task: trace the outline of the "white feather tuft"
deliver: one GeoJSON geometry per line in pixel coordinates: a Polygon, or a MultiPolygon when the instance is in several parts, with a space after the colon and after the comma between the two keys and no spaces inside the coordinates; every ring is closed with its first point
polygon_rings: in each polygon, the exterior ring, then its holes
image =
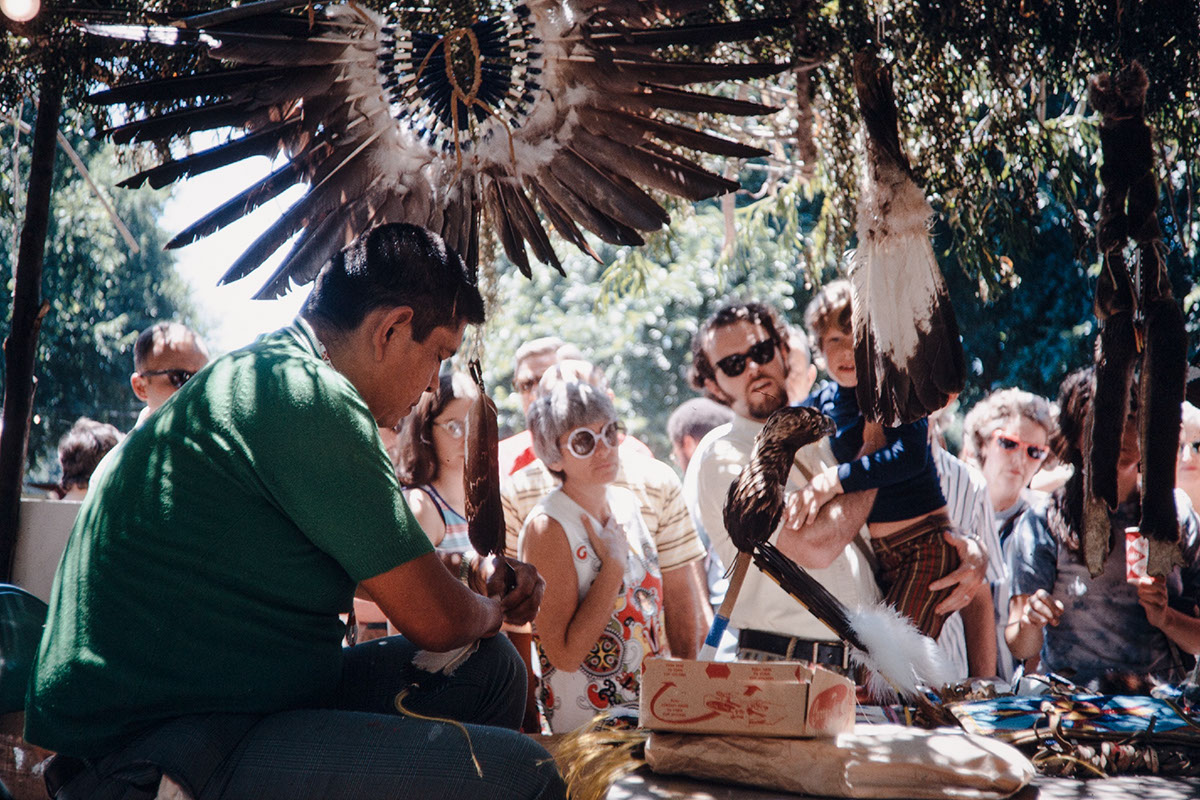
{"type": "Polygon", "coordinates": [[[920,189],[908,176],[889,163],[869,166],[860,195],[857,212],[858,249],[852,253],[850,271],[853,299],[853,324],[857,339],[861,330],[875,343],[875,358],[886,354],[894,364],[903,365],[916,353],[921,335],[931,331],[930,317],[945,289],[930,241],[928,228],[932,215],[932,209],[920,189]]]}
{"type": "Polygon", "coordinates": [[[412,665],[426,672],[450,675],[478,649],[478,640],[462,647],[446,652],[418,651],[412,660],[412,665]]]}
{"type": "Polygon", "coordinates": [[[867,654],[852,648],[852,659],[870,672],[867,687],[872,697],[880,700],[892,698],[897,692],[906,695],[919,694],[921,685],[939,688],[952,680],[952,672],[933,640],[920,633],[910,620],[889,606],[876,604],[850,613],[851,626],[867,648],[867,654]]]}

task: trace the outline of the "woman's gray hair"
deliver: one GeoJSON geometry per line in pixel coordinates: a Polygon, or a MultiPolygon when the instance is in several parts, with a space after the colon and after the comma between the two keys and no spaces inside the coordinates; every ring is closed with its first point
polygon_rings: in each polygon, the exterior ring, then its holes
{"type": "Polygon", "coordinates": [[[527,423],[531,434],[534,453],[548,466],[562,458],[558,443],[560,437],[580,427],[599,422],[608,422],[618,419],[615,408],[607,393],[587,383],[576,381],[567,381],[556,384],[550,391],[533,402],[527,414],[527,423]]]}
{"type": "Polygon", "coordinates": [[[964,423],[964,436],[969,439],[963,446],[974,446],[973,456],[981,463],[986,441],[1003,421],[1015,417],[1023,417],[1045,429],[1048,438],[1055,434],[1057,427],[1056,414],[1050,402],[1045,398],[1027,391],[1015,388],[995,391],[976,404],[966,416],[964,423]]]}

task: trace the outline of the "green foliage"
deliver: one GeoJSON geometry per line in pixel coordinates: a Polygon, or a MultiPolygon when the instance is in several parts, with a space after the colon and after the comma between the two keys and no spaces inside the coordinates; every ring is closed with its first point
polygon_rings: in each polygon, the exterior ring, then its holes
{"type": "Polygon", "coordinates": [[[633,434],[646,441],[660,458],[668,459],[671,448],[665,432],[666,418],[679,403],[695,395],[685,380],[691,341],[700,323],[727,295],[767,298],[783,309],[793,309],[795,263],[788,263],[792,250],[787,241],[767,239],[744,242],[734,257],[721,261],[723,216],[715,203],[706,203],[691,214],[679,215],[669,231],[655,237],[643,248],[599,248],[604,265],[568,251],[562,241],[557,242],[558,253],[565,255],[566,279],[546,269],[536,270],[529,281],[508,265],[497,265],[499,302],[491,307],[484,340],[487,387],[498,402],[502,426],[518,430],[524,427],[518,399],[511,391],[513,355],[522,342],[539,336],[558,335],[605,369],[621,415],[633,434]]]}
{"type": "MultiPolygon", "coordinates": [[[[165,199],[161,192],[112,190],[119,176],[113,149],[76,136],[68,138],[139,244],[140,253],[131,253],[104,209],[64,153],[58,152],[41,294],[51,305],[40,330],[36,367],[37,378],[30,443],[30,480],[46,480],[56,469],[56,443],[78,417],[86,415],[128,431],[141,407],[129,386],[133,342],[141,329],[160,319],[178,319],[192,324],[185,288],[173,271],[173,259],[162,250],[168,237],[156,224],[165,199]]],[[[18,221],[10,206],[0,213],[0,252],[13,254],[0,268],[1,336],[6,336],[11,323],[12,283],[18,221]]],[[[13,149],[12,126],[0,127],[0,150],[10,166],[13,149]]],[[[13,197],[12,167],[0,171],[0,194],[13,197]]],[[[19,151],[22,177],[27,174],[29,136],[23,136],[19,151]]]]}

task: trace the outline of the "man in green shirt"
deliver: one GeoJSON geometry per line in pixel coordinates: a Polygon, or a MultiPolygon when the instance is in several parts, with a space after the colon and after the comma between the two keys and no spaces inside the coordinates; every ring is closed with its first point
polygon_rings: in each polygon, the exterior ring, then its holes
{"type": "Polygon", "coordinates": [[[409,225],[386,225],[367,233],[324,266],[296,323],[209,364],[131,435],[97,472],[59,567],[27,702],[26,739],[60,753],[46,773],[56,798],[152,797],[173,782],[192,798],[423,797],[553,798],[563,796],[562,782],[541,747],[517,733],[525,698],[524,667],[507,639],[495,636],[502,622],[525,624],[536,615],[544,584],[531,567],[518,563],[516,587],[506,593],[499,578],[489,582],[490,597],[473,593],[444,567],[400,496],[377,426],[393,427],[436,382],[440,364],[458,349],[466,324],[483,322],[483,303],[473,276],[436,235],[409,225]],[[378,604],[402,635],[343,649],[340,614],[349,610],[356,585],[378,604]],[[442,652],[480,639],[479,650],[450,676],[425,674],[410,663],[417,648],[442,652]],[[399,714],[397,710],[468,723],[464,726],[399,714]]]}

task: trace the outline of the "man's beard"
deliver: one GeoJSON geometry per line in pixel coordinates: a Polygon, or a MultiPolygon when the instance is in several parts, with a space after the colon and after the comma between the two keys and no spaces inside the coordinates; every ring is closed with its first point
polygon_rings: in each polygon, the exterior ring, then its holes
{"type": "Polygon", "coordinates": [[[786,394],[783,386],[778,383],[773,383],[773,387],[769,390],[751,390],[747,397],[747,409],[752,419],[759,421],[765,421],[774,412],[785,405],[787,401],[786,394]]]}

